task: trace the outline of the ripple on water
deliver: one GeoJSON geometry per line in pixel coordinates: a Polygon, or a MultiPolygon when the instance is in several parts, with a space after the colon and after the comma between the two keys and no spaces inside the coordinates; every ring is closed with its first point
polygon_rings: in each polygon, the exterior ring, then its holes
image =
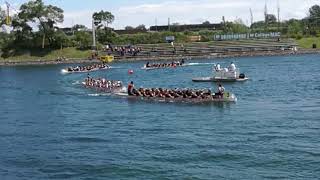
{"type": "Polygon", "coordinates": [[[71,137],[66,140],[72,142],[87,143],[98,143],[105,142],[105,143],[109,142],[108,140],[100,138],[84,137],[71,137]]]}
{"type": "MultiPolygon", "coordinates": [[[[148,102],[112,96],[84,88],[79,83],[88,75],[80,74],[60,75],[59,71],[67,65],[15,67],[1,67],[0,72],[0,143],[0,177],[7,179],[149,179],[299,179],[316,179],[320,176],[319,159],[320,97],[318,80],[320,65],[320,57],[316,55],[276,57],[261,57],[239,58],[237,65],[252,79],[244,83],[224,83],[226,89],[236,94],[239,102],[230,104],[220,103],[208,105],[202,104],[148,102]],[[302,66],[310,71],[301,71],[301,63],[306,61],[302,66]]],[[[197,64],[183,68],[152,71],[139,70],[145,62],[135,62],[127,63],[117,62],[112,65],[118,68],[90,73],[92,77],[105,77],[122,81],[126,84],[132,80],[136,87],[205,88],[216,89],[216,83],[193,83],[190,78],[211,75],[212,63],[219,63],[223,66],[229,65],[234,58],[223,59],[190,61],[197,64]],[[129,76],[126,69],[134,69],[135,73],[129,76]]]]}

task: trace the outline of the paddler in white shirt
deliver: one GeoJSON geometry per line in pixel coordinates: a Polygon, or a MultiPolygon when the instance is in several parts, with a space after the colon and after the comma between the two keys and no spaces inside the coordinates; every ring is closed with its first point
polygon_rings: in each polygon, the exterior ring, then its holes
{"type": "Polygon", "coordinates": [[[236,67],[234,63],[232,61],[229,67],[229,71],[233,72],[236,71],[236,67]]]}

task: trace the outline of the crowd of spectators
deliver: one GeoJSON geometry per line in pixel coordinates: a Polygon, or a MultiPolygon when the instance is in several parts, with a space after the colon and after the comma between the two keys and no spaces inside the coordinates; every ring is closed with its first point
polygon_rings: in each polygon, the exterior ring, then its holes
{"type": "Polygon", "coordinates": [[[122,56],[126,56],[128,55],[135,56],[142,51],[142,48],[141,47],[131,46],[132,45],[124,46],[118,46],[106,45],[104,49],[104,51],[108,53],[108,54],[112,54],[122,56]]]}

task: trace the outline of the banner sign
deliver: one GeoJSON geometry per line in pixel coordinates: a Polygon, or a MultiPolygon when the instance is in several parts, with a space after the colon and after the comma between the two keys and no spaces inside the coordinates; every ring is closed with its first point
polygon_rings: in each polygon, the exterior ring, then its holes
{"type": "Polygon", "coordinates": [[[231,40],[248,39],[257,39],[262,38],[260,39],[274,38],[278,38],[282,35],[281,34],[280,32],[272,32],[268,33],[256,33],[238,34],[230,34],[214,35],[213,40],[231,40]]]}
{"type": "Polygon", "coordinates": [[[167,36],[166,35],[165,40],[170,43],[174,41],[175,39],[175,37],[173,36],[167,36]]]}

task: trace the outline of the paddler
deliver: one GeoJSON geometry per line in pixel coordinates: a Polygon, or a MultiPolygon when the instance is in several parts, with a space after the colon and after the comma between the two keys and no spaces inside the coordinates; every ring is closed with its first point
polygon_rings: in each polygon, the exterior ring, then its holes
{"type": "Polygon", "coordinates": [[[133,96],[134,95],[133,92],[134,88],[134,84],[132,80],[128,85],[127,89],[128,93],[129,96],[133,96]]]}

